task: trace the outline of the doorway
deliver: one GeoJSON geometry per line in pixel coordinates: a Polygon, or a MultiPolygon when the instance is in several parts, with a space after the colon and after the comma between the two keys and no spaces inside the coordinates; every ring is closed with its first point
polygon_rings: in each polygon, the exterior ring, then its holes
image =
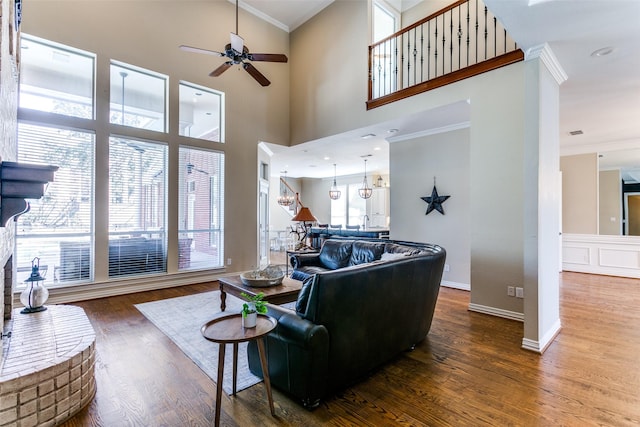
{"type": "Polygon", "coordinates": [[[640,193],[625,193],[625,210],[626,214],[625,229],[625,234],[632,236],[640,236],[640,193]]]}

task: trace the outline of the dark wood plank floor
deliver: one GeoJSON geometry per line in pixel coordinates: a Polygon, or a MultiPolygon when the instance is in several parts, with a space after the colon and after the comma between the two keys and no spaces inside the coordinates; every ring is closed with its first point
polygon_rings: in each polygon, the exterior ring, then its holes
{"type": "MultiPolygon", "coordinates": [[[[412,352],[404,354],[360,383],[329,399],[314,411],[310,412],[275,390],[276,418],[270,416],[262,383],[241,392],[234,398],[223,395],[221,421],[224,426],[312,426],[323,425],[346,426],[483,426],[583,426],[587,425],[640,426],[640,280],[563,272],[561,276],[561,318],[564,329],[543,356],[520,349],[523,327],[521,323],[467,311],[469,293],[442,287],[432,328],[427,339],[412,352]]],[[[211,426],[214,418],[215,384],[168,339],[134,308],[133,304],[212,290],[216,285],[212,283],[82,302],[77,304],[85,309],[97,332],[97,394],[92,404],[64,425],[71,426],[211,426]]]]}

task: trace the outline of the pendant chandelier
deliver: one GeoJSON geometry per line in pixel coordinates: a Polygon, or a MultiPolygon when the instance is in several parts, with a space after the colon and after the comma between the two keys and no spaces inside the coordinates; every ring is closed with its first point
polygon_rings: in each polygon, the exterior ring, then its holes
{"type": "Polygon", "coordinates": [[[338,200],[341,196],[341,192],[338,188],[336,182],[336,164],[334,164],[334,176],[333,183],[330,189],[329,194],[330,199],[334,200],[338,200]]]}
{"type": "Polygon", "coordinates": [[[290,195],[287,188],[286,177],[286,171],[284,171],[284,178],[280,177],[280,181],[281,193],[277,200],[277,203],[282,206],[288,207],[294,204],[295,200],[293,195],[290,195]]]}
{"type": "Polygon", "coordinates": [[[363,182],[362,186],[359,190],[358,188],[358,193],[361,198],[366,199],[370,198],[372,195],[372,188],[368,186],[366,171],[366,165],[367,159],[364,159],[365,165],[365,170],[363,182]]]}

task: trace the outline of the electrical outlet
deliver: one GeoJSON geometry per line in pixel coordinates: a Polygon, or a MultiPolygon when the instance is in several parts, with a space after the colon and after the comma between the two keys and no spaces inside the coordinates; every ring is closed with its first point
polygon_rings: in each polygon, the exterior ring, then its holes
{"type": "Polygon", "coordinates": [[[232,260],[233,259],[229,258],[227,260],[227,265],[232,265],[232,260]]]}
{"type": "Polygon", "coordinates": [[[515,287],[513,286],[508,286],[507,289],[507,295],[512,297],[515,296],[515,287]]]}
{"type": "Polygon", "coordinates": [[[515,289],[516,293],[516,297],[519,298],[524,298],[524,289],[521,287],[516,287],[515,289]]]}
{"type": "Polygon", "coordinates": [[[450,267],[449,264],[445,264],[444,267],[444,272],[448,272],[450,271],[450,267]]]}

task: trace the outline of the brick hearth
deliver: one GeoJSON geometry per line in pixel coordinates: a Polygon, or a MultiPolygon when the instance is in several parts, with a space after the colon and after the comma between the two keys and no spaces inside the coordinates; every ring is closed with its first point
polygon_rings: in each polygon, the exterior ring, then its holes
{"type": "Polygon", "coordinates": [[[51,305],[45,312],[22,314],[15,308],[11,321],[4,328],[11,331],[11,338],[5,338],[3,344],[4,358],[0,372],[0,426],[18,425],[23,426],[57,425],[75,414],[92,400],[96,389],[94,373],[95,355],[95,333],[82,308],[68,305],[51,305]]]}

